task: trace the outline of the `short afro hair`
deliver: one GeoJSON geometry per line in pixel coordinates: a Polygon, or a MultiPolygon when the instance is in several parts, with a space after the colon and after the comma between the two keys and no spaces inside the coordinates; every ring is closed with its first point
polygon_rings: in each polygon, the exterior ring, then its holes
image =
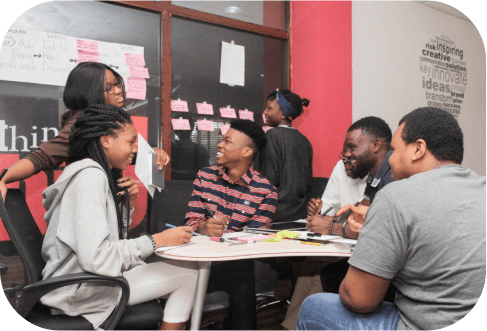
{"type": "Polygon", "coordinates": [[[457,164],[461,164],[463,160],[464,148],[463,137],[463,133],[456,119],[448,111],[433,107],[424,107],[414,110],[407,114],[399,121],[399,125],[405,123],[401,136],[407,145],[416,141],[421,138],[426,142],[427,148],[438,161],[452,161],[457,164]]]}
{"type": "Polygon", "coordinates": [[[267,139],[265,133],[260,125],[252,121],[248,120],[237,119],[230,122],[230,128],[232,128],[243,133],[249,137],[253,145],[252,147],[256,153],[264,148],[265,144],[267,143],[267,139]]]}
{"type": "Polygon", "coordinates": [[[360,128],[363,132],[365,134],[375,138],[381,138],[386,142],[390,144],[392,137],[392,132],[389,126],[383,119],[376,117],[372,116],[368,116],[361,119],[352,124],[349,128],[347,132],[353,131],[360,128]]]}

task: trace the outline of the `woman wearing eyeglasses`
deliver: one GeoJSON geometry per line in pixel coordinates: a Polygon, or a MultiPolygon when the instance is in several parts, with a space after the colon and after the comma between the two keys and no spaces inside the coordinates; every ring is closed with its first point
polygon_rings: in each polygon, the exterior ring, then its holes
{"type": "MultiPolygon", "coordinates": [[[[62,128],[58,135],[51,140],[45,142],[36,150],[10,167],[7,173],[0,182],[0,191],[4,200],[7,192],[6,184],[26,179],[41,171],[55,169],[65,162],[69,163],[70,159],[68,155],[68,138],[71,132],[72,125],[87,107],[92,104],[106,104],[119,107],[123,107],[125,99],[125,92],[123,79],[115,70],[104,64],[96,62],[84,62],[77,65],[69,74],[64,91],[63,98],[64,104],[70,110],[61,116],[61,124],[62,128]]],[[[137,185],[131,177],[122,177],[119,182],[122,188],[128,188],[130,196],[136,195],[138,191],[137,185]]],[[[169,162],[170,158],[162,149],[154,148],[158,156],[158,162],[160,169],[169,162]]],[[[121,195],[126,194],[122,191],[121,195]]]]}

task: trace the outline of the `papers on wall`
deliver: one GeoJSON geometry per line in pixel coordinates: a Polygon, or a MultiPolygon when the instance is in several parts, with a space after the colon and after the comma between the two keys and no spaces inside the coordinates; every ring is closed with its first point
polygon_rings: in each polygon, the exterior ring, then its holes
{"type": "Polygon", "coordinates": [[[199,131],[214,131],[213,125],[213,121],[204,119],[202,120],[197,120],[197,126],[199,131]]]}
{"type": "Polygon", "coordinates": [[[179,99],[177,100],[171,100],[171,109],[172,111],[181,112],[189,112],[188,107],[187,101],[184,101],[179,99]]]}
{"type": "Polygon", "coordinates": [[[248,111],[247,109],[243,110],[239,110],[239,113],[240,119],[245,119],[249,120],[254,121],[254,113],[252,111],[248,111]]]}
{"type": "MultiPolygon", "coordinates": [[[[17,27],[11,27],[3,39],[0,55],[0,79],[10,81],[23,82],[48,85],[65,86],[67,78],[72,69],[80,62],[94,61],[103,63],[111,67],[124,78],[127,89],[127,93],[137,99],[145,99],[145,90],[140,85],[142,81],[129,86],[127,78],[131,77],[140,78],[148,78],[133,70],[131,75],[130,66],[145,66],[144,53],[144,47],[84,39],[56,33],[36,31],[17,27]]],[[[138,68],[143,71],[148,68],[138,68]]]]}
{"type": "Polygon", "coordinates": [[[214,115],[213,106],[212,104],[208,104],[205,102],[201,103],[198,103],[196,104],[197,108],[197,113],[203,115],[214,115]]]}
{"type": "Polygon", "coordinates": [[[178,118],[180,119],[171,119],[173,130],[191,130],[189,119],[178,118]]]}
{"type": "Polygon", "coordinates": [[[145,100],[146,96],[146,82],[144,78],[131,77],[127,77],[127,88],[126,97],[130,99],[145,100]]]}
{"type": "Polygon", "coordinates": [[[245,47],[243,46],[234,44],[233,40],[229,43],[222,41],[221,64],[220,79],[220,83],[227,84],[231,86],[244,86],[245,78],[245,47]]]}
{"type": "Polygon", "coordinates": [[[220,108],[221,117],[226,118],[237,118],[236,113],[234,108],[230,108],[230,106],[226,106],[228,107],[224,107],[220,108]]]}
{"type": "Polygon", "coordinates": [[[165,166],[160,172],[157,167],[157,156],[155,152],[152,148],[143,137],[139,132],[138,137],[138,150],[136,164],[135,169],[135,173],[141,181],[153,198],[156,187],[160,191],[164,188],[165,184],[164,179],[165,166]]]}

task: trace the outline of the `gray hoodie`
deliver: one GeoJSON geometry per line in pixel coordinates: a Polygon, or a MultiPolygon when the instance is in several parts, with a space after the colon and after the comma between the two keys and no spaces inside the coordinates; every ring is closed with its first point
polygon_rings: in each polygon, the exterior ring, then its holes
{"type": "MultiPolygon", "coordinates": [[[[105,172],[99,164],[89,158],[73,163],[66,168],[56,182],[43,192],[45,212],[45,220],[48,224],[42,248],[42,255],[47,264],[42,273],[43,279],[58,276],[82,272],[88,272],[104,276],[119,277],[125,272],[140,264],[144,264],[143,260],[153,253],[151,241],[147,236],[129,240],[119,240],[116,210],[105,172]]],[[[49,293],[40,300],[43,304],[52,308],[53,313],[74,316],[82,315],[96,328],[108,318],[121,295],[120,288],[82,284],[68,286],[49,293]]]]}

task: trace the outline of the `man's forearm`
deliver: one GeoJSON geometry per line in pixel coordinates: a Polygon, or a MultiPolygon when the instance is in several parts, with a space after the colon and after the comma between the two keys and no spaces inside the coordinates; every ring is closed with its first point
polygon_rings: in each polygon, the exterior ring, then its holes
{"type": "Polygon", "coordinates": [[[343,228],[343,227],[345,223],[333,223],[332,234],[334,235],[343,236],[343,230],[344,230],[346,239],[347,238],[352,239],[358,239],[359,233],[352,230],[350,228],[347,224],[344,229],[343,228]]]}

